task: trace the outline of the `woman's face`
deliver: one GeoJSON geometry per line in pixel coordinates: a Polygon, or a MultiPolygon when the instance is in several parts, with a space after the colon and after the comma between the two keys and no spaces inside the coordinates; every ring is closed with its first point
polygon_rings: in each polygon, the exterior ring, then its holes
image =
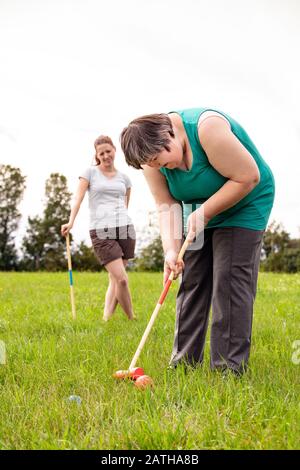
{"type": "Polygon", "coordinates": [[[151,158],[147,165],[153,168],[159,168],[164,167],[170,169],[178,168],[182,162],[183,158],[183,151],[179,141],[175,138],[171,138],[169,146],[171,151],[164,150],[151,158]]]}
{"type": "Polygon", "coordinates": [[[100,144],[96,145],[96,156],[102,166],[107,167],[111,166],[114,162],[115,156],[115,148],[109,144],[105,143],[104,144],[100,144]]]}

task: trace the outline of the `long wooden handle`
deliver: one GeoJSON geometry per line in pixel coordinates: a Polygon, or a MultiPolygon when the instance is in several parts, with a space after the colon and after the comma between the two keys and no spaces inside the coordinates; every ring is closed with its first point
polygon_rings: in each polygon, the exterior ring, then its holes
{"type": "Polygon", "coordinates": [[[72,265],[71,261],[70,242],[69,238],[69,234],[67,234],[66,239],[67,250],[68,268],[69,273],[70,289],[71,304],[72,314],[73,319],[77,318],[76,317],[75,302],[73,284],[72,265]]]}
{"type": "MultiPolygon", "coordinates": [[[[148,324],[139,344],[134,356],[129,367],[129,371],[134,368],[142,350],[150,332],[161,307],[166,297],[169,290],[171,284],[174,278],[174,272],[172,271],[167,281],[161,294],[157,304],[152,314],[148,324]]],[[[182,259],[187,248],[190,242],[186,239],[182,246],[177,258],[177,262],[182,259]]]]}

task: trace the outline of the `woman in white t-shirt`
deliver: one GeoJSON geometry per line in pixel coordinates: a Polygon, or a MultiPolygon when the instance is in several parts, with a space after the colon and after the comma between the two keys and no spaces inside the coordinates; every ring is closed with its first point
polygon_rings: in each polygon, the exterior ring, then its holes
{"type": "Polygon", "coordinates": [[[107,321],[113,314],[118,302],[129,319],[135,319],[133,310],[126,269],[129,259],[134,258],[135,240],[135,230],[127,211],[131,189],[131,182],[129,177],[115,168],[114,163],[116,149],[109,136],[99,136],[94,143],[96,165],[91,166],[81,173],[74,204],[71,210],[70,218],[67,224],[62,225],[61,232],[63,236],[67,235],[72,228],[81,204],[87,190],[89,195],[90,225],[90,235],[94,251],[101,265],[104,265],[109,274],[109,285],[106,293],[103,319],[107,321]]]}

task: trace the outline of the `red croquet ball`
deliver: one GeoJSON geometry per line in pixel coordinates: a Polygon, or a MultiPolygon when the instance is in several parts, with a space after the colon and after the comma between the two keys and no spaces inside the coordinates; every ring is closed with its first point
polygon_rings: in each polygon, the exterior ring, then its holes
{"type": "Polygon", "coordinates": [[[133,369],[130,372],[130,377],[134,380],[135,380],[139,377],[144,375],[144,369],[140,367],[137,367],[133,369]]]}
{"type": "Polygon", "coordinates": [[[151,377],[147,375],[144,375],[140,376],[136,379],[135,384],[136,387],[141,390],[145,390],[147,388],[154,387],[154,383],[151,377]]]}

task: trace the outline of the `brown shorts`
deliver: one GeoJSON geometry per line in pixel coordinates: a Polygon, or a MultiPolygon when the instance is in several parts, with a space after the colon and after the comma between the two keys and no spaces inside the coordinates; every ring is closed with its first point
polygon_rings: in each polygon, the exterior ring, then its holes
{"type": "Polygon", "coordinates": [[[105,265],[114,260],[121,258],[128,260],[129,259],[134,258],[134,254],[136,238],[135,230],[133,225],[128,225],[126,226],[109,228],[105,228],[90,230],[90,236],[95,254],[99,260],[101,265],[105,265]]]}

